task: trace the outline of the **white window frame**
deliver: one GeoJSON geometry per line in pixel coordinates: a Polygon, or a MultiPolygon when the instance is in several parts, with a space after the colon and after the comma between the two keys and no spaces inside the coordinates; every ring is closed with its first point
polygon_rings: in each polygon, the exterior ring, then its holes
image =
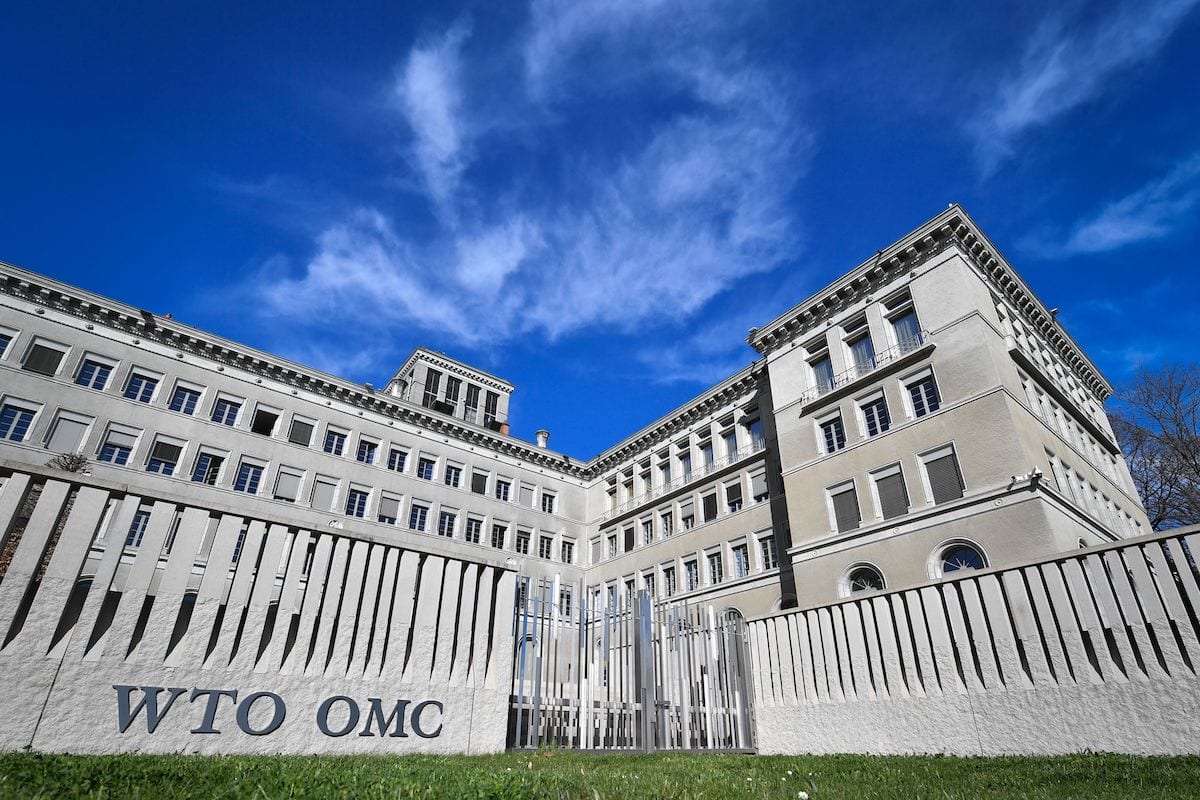
{"type": "MultiPolygon", "coordinates": [[[[159,433],[154,435],[151,441],[151,446],[147,450],[143,459],[142,468],[146,470],[153,455],[156,445],[160,442],[169,445],[180,447],[180,454],[171,474],[169,477],[180,477],[179,469],[181,465],[185,463],[188,441],[180,438],[159,433]]],[[[187,475],[189,481],[191,476],[187,475]]]]}
{"type": "Polygon", "coordinates": [[[0,347],[0,360],[6,360],[10,354],[9,350],[12,350],[12,345],[16,343],[21,331],[5,326],[0,326],[0,333],[9,337],[9,342],[0,347]]]}
{"type": "Polygon", "coordinates": [[[207,415],[204,417],[208,422],[225,427],[237,429],[240,422],[244,421],[247,399],[224,391],[217,391],[213,397],[212,402],[209,406],[207,415]],[[218,403],[223,400],[238,405],[238,410],[232,425],[217,421],[213,419],[213,414],[218,403]]]}
{"type": "Polygon", "coordinates": [[[87,386],[95,391],[108,391],[112,388],[113,380],[119,369],[120,361],[91,351],[84,351],[78,360],[71,375],[71,379],[73,383],[78,380],[80,371],[89,360],[110,368],[109,375],[102,390],[87,386]]]}
{"type": "Polygon", "coordinates": [[[892,417],[892,412],[882,387],[880,387],[855,399],[856,416],[860,431],[860,440],[875,438],[891,431],[896,426],[892,417]],[[881,399],[888,414],[889,424],[887,430],[881,430],[872,436],[869,432],[864,407],[881,399]]]}
{"type": "MultiPolygon", "coordinates": [[[[184,415],[196,418],[205,418],[201,416],[205,407],[205,396],[207,391],[207,387],[182,379],[177,379],[172,386],[170,396],[166,398],[165,406],[169,409],[170,402],[174,395],[176,390],[180,388],[196,392],[198,396],[195,407],[190,415],[184,415]]],[[[209,415],[206,419],[211,422],[211,411],[209,415]]],[[[182,410],[177,412],[171,412],[182,414],[182,410]]]]}
{"type": "MultiPolygon", "coordinates": [[[[960,480],[965,484],[965,480],[962,474],[962,467],[957,454],[955,443],[951,441],[921,453],[917,456],[920,467],[921,486],[925,496],[927,506],[933,506],[935,502],[927,471],[927,463],[950,454],[954,454],[956,466],[959,471],[960,480]]],[[[966,491],[964,487],[964,496],[966,491]]]]}
{"type": "Polygon", "coordinates": [[[833,497],[844,492],[849,488],[854,492],[860,518],[859,523],[860,529],[864,521],[862,517],[862,503],[861,496],[854,477],[825,488],[825,500],[830,528],[830,533],[834,534],[843,533],[849,533],[857,528],[838,531],[837,521],[833,497]]]}
{"type": "Polygon", "coordinates": [[[283,409],[260,402],[256,402],[247,426],[247,430],[251,430],[255,419],[260,411],[275,415],[276,418],[272,426],[272,430],[266,434],[254,434],[268,438],[275,438],[279,432],[284,415],[283,409]]]}
{"type": "MultiPolygon", "coordinates": [[[[5,405],[11,405],[34,413],[26,435],[19,443],[24,443],[33,441],[33,435],[39,422],[40,414],[44,407],[42,404],[14,397],[10,395],[0,396],[0,409],[5,405]]],[[[5,439],[0,441],[16,444],[13,440],[5,439]]]]}
{"type": "Polygon", "coordinates": [[[814,419],[814,434],[817,453],[822,456],[828,456],[836,454],[848,448],[850,444],[849,436],[846,430],[845,418],[839,405],[814,419]],[[845,442],[841,447],[830,452],[826,448],[823,426],[837,419],[841,420],[845,442]]]}
{"type": "MultiPolygon", "coordinates": [[[[889,465],[873,470],[868,473],[871,501],[873,505],[875,522],[884,520],[881,500],[879,496],[877,484],[878,480],[899,474],[903,483],[904,479],[901,462],[895,462],[889,465]]],[[[911,498],[908,498],[910,511],[911,509],[911,498]]],[[[907,496],[907,485],[904,490],[907,496]]]]}
{"type": "MultiPolygon", "coordinates": [[[[898,384],[901,394],[905,418],[909,420],[917,419],[911,397],[910,385],[929,377],[934,380],[936,387],[938,384],[931,365],[926,365],[920,369],[905,375],[898,380],[898,384]]],[[[935,412],[927,411],[925,416],[935,412]]],[[[940,385],[938,389],[940,397],[940,385]]]]}
{"type": "Polygon", "coordinates": [[[70,345],[54,341],[41,336],[35,335],[31,341],[27,344],[21,362],[22,370],[35,345],[60,352],[62,356],[53,374],[45,377],[58,378],[62,377],[64,369],[67,365],[71,349],[70,345]]]}

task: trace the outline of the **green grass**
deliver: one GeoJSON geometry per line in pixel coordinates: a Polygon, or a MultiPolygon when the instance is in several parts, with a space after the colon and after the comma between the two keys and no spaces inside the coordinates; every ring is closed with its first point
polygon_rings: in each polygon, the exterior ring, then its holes
{"type": "Polygon", "coordinates": [[[734,755],[587,755],[558,751],[471,757],[441,756],[362,757],[134,756],[0,755],[0,797],[175,798],[266,797],[427,798],[555,797],[578,798],[797,798],[802,790],[813,800],[885,798],[1138,798],[1195,797],[1200,795],[1200,757],[1144,758],[1116,755],[1084,755],[1050,758],[993,758],[829,756],[761,757],[734,755]]]}

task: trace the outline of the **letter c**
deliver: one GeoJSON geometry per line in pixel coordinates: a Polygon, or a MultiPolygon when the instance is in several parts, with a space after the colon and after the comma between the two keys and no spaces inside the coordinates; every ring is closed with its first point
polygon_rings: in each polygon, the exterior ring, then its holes
{"type": "Polygon", "coordinates": [[[416,705],[413,709],[411,717],[411,727],[418,737],[425,738],[432,738],[437,737],[441,734],[443,727],[439,719],[439,724],[436,730],[426,733],[421,726],[421,715],[426,706],[436,706],[439,716],[443,713],[444,707],[442,702],[434,700],[426,700],[416,705]]]}

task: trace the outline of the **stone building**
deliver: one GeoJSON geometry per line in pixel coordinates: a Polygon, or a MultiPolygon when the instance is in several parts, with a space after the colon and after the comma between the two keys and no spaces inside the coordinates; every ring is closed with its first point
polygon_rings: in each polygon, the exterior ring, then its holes
{"type": "MultiPolygon", "coordinates": [[[[137,493],[159,494],[352,537],[416,545],[424,552],[558,580],[560,610],[645,588],[659,600],[694,599],[752,617],[792,605],[815,605],[857,593],[921,584],[956,570],[996,567],[1150,531],[1102,406],[1112,387],[964,211],[953,206],[747,336],[758,357],[747,367],[589,460],[552,451],[542,430],[534,443],[511,437],[507,423],[511,383],[442,354],[419,347],[381,389],[348,381],[9,265],[0,266],[0,463],[43,466],[54,453],[82,453],[92,475],[137,493]]],[[[138,512],[124,535],[130,563],[150,517],[138,512]]],[[[203,556],[216,537],[215,522],[200,545],[203,556]]],[[[98,552],[80,570],[81,579],[94,571],[98,552]]]]}

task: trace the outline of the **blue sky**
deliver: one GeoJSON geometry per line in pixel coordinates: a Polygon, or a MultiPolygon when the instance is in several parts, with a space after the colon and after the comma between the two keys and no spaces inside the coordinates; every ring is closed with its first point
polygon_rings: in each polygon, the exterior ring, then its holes
{"type": "Polygon", "coordinates": [[[6,10],[0,78],[0,258],[352,379],[382,384],[414,345],[425,344],[502,375],[517,384],[512,419],[516,436],[547,426],[553,448],[587,458],[753,360],[743,336],[947,206],[962,203],[1111,379],[1119,383],[1139,364],[1195,359],[1200,238],[1200,21],[1196,0],[1113,3],[1007,3],[950,10],[943,4],[866,5],[660,0],[532,3],[229,4],[26,4],[6,10]]]}

